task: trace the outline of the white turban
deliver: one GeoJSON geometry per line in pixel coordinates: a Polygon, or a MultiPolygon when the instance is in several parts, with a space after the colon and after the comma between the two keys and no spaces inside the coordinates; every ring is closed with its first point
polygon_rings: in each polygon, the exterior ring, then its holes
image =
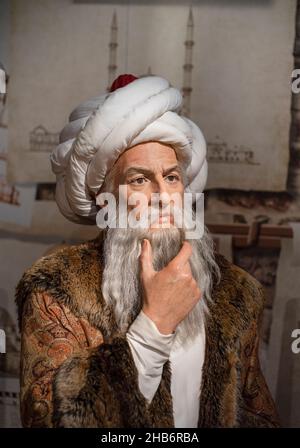
{"type": "Polygon", "coordinates": [[[182,96],[179,90],[170,86],[169,82],[164,78],[152,75],[139,78],[114,91],[94,98],[81,104],[73,110],[69,117],[69,122],[60,133],[60,143],[50,155],[52,169],[57,178],[56,191],[56,201],[60,210],[65,217],[74,222],[84,224],[95,224],[98,208],[96,204],[95,195],[103,184],[106,175],[117,159],[126,149],[143,142],[156,141],[171,145],[174,149],[179,160],[183,161],[186,171],[187,183],[184,188],[186,192],[201,193],[205,186],[207,178],[206,144],[202,133],[196,124],[186,117],[177,114],[182,102],[182,96]]]}

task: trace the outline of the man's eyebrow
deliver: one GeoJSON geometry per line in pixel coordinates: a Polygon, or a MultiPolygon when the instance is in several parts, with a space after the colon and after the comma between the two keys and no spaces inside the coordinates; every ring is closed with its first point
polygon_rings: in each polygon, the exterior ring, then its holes
{"type": "MultiPolygon", "coordinates": [[[[135,166],[127,169],[124,173],[124,178],[125,178],[130,175],[138,173],[141,173],[149,175],[153,175],[153,171],[149,170],[147,167],[141,166],[135,166]]],[[[165,175],[173,171],[178,171],[181,175],[181,169],[179,165],[177,164],[168,168],[163,171],[163,175],[165,175]]]]}

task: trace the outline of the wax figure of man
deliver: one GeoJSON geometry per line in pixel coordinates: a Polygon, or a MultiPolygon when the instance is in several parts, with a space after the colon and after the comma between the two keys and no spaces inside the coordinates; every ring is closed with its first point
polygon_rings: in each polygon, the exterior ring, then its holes
{"type": "MultiPolygon", "coordinates": [[[[261,284],[246,272],[215,251],[212,238],[206,227],[201,238],[187,240],[186,227],[178,228],[171,212],[165,213],[167,201],[159,200],[159,219],[148,228],[105,228],[95,240],[63,248],[40,259],[24,273],[17,287],[16,295],[22,339],[21,358],[21,414],[24,427],[271,427],[279,425],[276,410],[260,368],[258,356],[259,328],[264,302],[264,292],[261,284]],[[158,224],[171,224],[162,229],[158,224]]],[[[96,201],[104,191],[116,194],[119,185],[126,185],[126,201],[132,193],[143,193],[149,201],[153,193],[165,195],[203,192],[207,178],[206,145],[200,129],[190,120],[179,115],[182,98],[180,92],[171,86],[166,79],[156,76],[121,75],[112,85],[110,92],[81,104],[70,115],[69,122],[60,134],[60,143],[51,156],[52,167],[57,177],[56,200],[63,215],[76,223],[95,224],[101,205],[96,201]]]]}

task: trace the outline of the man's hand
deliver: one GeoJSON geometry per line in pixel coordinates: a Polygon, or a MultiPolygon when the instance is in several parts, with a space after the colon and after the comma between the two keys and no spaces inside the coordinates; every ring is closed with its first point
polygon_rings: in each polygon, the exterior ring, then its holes
{"type": "Polygon", "coordinates": [[[186,316],[192,309],[200,299],[201,292],[192,274],[189,262],[189,259],[192,253],[192,246],[185,240],[180,251],[169,263],[165,268],[160,271],[155,271],[153,267],[152,250],[150,242],[145,239],[142,244],[142,249],[140,257],[141,267],[141,277],[143,289],[143,305],[142,310],[156,325],[159,331],[163,334],[169,334],[175,331],[176,327],[186,316]]]}

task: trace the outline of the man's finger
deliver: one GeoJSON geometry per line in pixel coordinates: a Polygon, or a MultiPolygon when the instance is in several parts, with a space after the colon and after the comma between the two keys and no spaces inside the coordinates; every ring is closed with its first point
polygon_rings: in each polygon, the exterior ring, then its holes
{"type": "Polygon", "coordinates": [[[176,267],[180,269],[183,269],[188,261],[189,261],[189,259],[192,254],[192,247],[189,242],[185,240],[183,243],[182,247],[179,252],[173,259],[169,264],[171,264],[176,267]]]}
{"type": "Polygon", "coordinates": [[[151,275],[155,272],[153,266],[152,249],[151,244],[147,239],[143,239],[141,248],[141,252],[140,256],[141,270],[142,274],[147,276],[151,275]]]}

